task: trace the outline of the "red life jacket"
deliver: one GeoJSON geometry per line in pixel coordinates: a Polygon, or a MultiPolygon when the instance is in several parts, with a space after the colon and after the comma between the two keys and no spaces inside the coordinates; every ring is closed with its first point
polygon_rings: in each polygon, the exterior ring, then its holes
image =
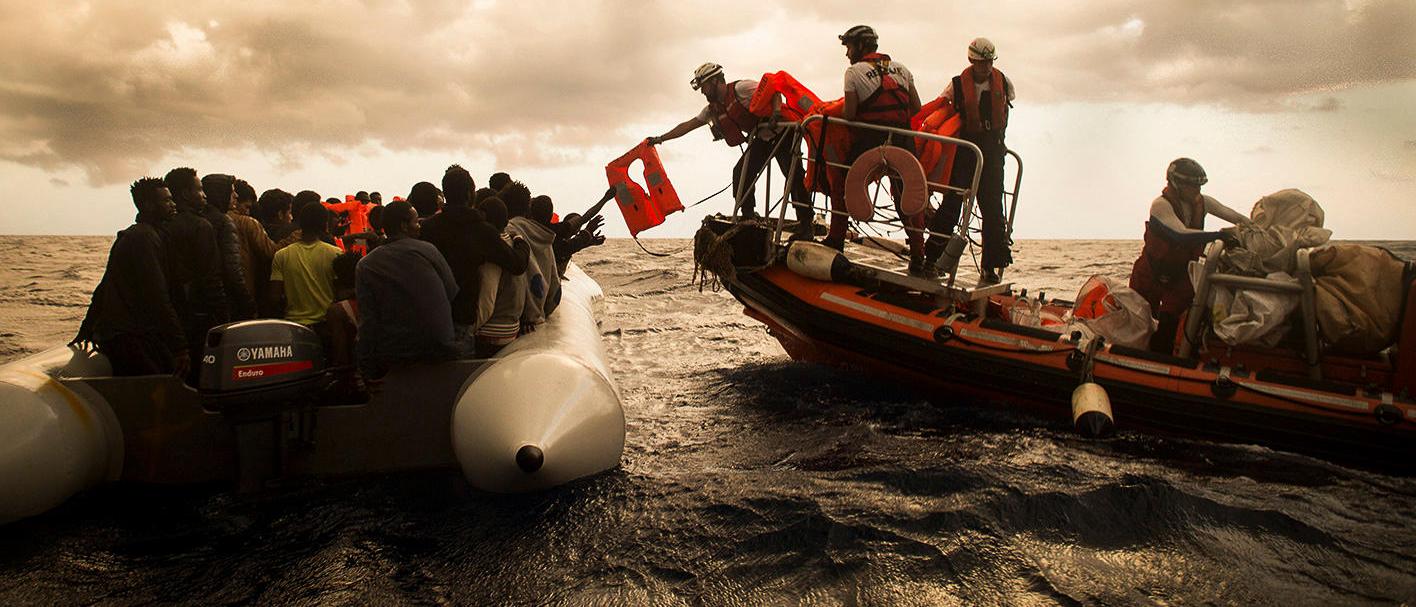
{"type": "Polygon", "coordinates": [[[894,77],[889,75],[890,56],[879,53],[868,53],[861,60],[872,64],[880,80],[880,86],[866,99],[860,100],[856,113],[856,119],[867,123],[905,128],[909,128],[911,116],[910,98],[909,89],[902,86],[894,77]]]}
{"type": "Polygon", "coordinates": [[[765,118],[772,114],[772,101],[776,95],[783,95],[784,101],[780,107],[780,115],[787,120],[800,121],[822,102],[815,94],[785,71],[763,74],[748,107],[753,114],[765,118]]]}
{"type": "MultiPolygon", "coordinates": [[[[1147,222],[1144,237],[1144,247],[1140,256],[1133,265],[1129,286],[1150,302],[1153,315],[1164,313],[1178,315],[1184,313],[1192,301],[1194,293],[1188,277],[1188,263],[1202,256],[1205,242],[1188,243],[1172,241],[1161,228],[1156,227],[1158,220],[1152,218],[1147,222]]],[[[1190,220],[1185,222],[1188,228],[1203,229],[1204,217],[1203,198],[1198,198],[1188,203],[1191,207],[1190,220]]],[[[1184,204],[1168,186],[1162,194],[1176,210],[1176,215],[1182,219],[1186,216],[1180,212],[1184,204]]]]}
{"type": "MultiPolygon", "coordinates": [[[[957,151],[957,145],[916,137],[915,143],[920,163],[924,169],[930,191],[943,192],[950,182],[953,162],[957,151]]],[[[912,130],[949,137],[957,137],[962,123],[961,116],[957,113],[940,97],[926,104],[914,117],[911,122],[912,130]]]]}
{"type": "Polygon", "coordinates": [[[953,84],[954,108],[963,115],[963,132],[967,134],[975,134],[987,131],[1002,131],[1007,127],[1008,107],[1005,78],[1000,70],[991,69],[989,94],[990,98],[990,114],[986,122],[981,114],[978,87],[972,76],[972,66],[964,70],[961,75],[954,78],[953,84]]]}
{"type": "Polygon", "coordinates": [[[663,223],[667,215],[684,209],[665,171],[655,148],[645,141],[606,166],[606,172],[609,184],[615,191],[615,197],[632,235],[663,223]],[[629,168],[635,160],[642,161],[644,169],[643,178],[649,189],[645,189],[629,177],[629,168]]]}
{"type": "Polygon", "coordinates": [[[730,146],[737,146],[745,143],[761,119],[740,102],[737,97],[736,88],[738,80],[727,84],[727,102],[717,101],[709,103],[716,115],[715,123],[726,144],[730,146]]]}

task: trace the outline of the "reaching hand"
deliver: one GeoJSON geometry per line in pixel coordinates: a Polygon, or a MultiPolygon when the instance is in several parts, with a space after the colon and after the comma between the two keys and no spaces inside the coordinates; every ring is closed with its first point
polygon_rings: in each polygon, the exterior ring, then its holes
{"type": "Polygon", "coordinates": [[[593,246],[601,245],[606,241],[605,237],[597,232],[593,234],[591,241],[593,246]]]}
{"type": "Polygon", "coordinates": [[[663,143],[663,138],[655,136],[651,136],[646,138],[646,142],[652,146],[656,146],[663,143]]]}
{"type": "Polygon", "coordinates": [[[600,215],[596,215],[588,221],[584,229],[593,232],[598,232],[604,223],[604,218],[600,215]]]}

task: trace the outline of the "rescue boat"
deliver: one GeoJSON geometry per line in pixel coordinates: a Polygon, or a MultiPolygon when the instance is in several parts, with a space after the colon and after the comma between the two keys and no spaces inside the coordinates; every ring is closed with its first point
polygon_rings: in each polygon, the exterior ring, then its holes
{"type": "MultiPolygon", "coordinates": [[[[846,367],[886,381],[914,387],[930,399],[944,403],[971,401],[993,405],[1017,405],[1062,419],[1070,418],[1085,434],[1105,434],[1113,421],[1119,427],[1228,442],[1249,443],[1402,473],[1416,472],[1416,283],[1409,283],[1397,346],[1366,357],[1324,351],[1312,312],[1313,280],[1307,269],[1307,250],[1298,251],[1299,284],[1217,273],[1223,245],[1217,241],[1208,247],[1195,298],[1202,303],[1213,285],[1294,292],[1303,298],[1302,313],[1294,313],[1289,339],[1277,348],[1233,347],[1208,339],[1199,304],[1188,314],[1177,350],[1165,354],[1111,343],[1097,335],[1013,322],[1017,308],[1052,318],[1067,318],[1076,304],[1059,299],[1039,303],[1009,282],[977,285],[958,268],[945,266],[941,280],[909,275],[900,242],[856,237],[840,251],[811,241],[783,242],[786,200],[781,198],[781,215],[765,220],[718,216],[706,218],[695,244],[695,257],[743,306],[746,315],[762,323],[793,359],[846,367]]],[[[934,134],[847,122],[858,128],[880,128],[944,143],[962,152],[978,153],[968,142],[934,134]]],[[[1009,151],[1016,179],[1005,197],[1010,238],[1021,179],[1021,158],[1009,151]]],[[[957,234],[967,234],[978,173],[976,169],[957,234]]],[[[930,180],[931,190],[950,187],[930,180]]],[[[859,209],[826,211],[843,215],[859,209]]]]}
{"type": "Polygon", "coordinates": [[[625,422],[619,394],[606,360],[592,308],[602,295],[597,283],[573,264],[568,269],[560,305],[544,326],[512,343],[495,358],[410,365],[393,369],[366,402],[352,402],[331,395],[331,370],[326,368],[318,341],[308,329],[280,320],[245,321],[221,326],[209,332],[199,390],[171,376],[113,377],[104,355],[61,346],[0,367],[0,523],[43,513],[83,490],[116,481],[156,484],[232,483],[241,491],[257,491],[273,480],[310,476],[337,476],[459,466],[472,486],[494,493],[541,490],[618,466],[625,438],[625,422]]]}

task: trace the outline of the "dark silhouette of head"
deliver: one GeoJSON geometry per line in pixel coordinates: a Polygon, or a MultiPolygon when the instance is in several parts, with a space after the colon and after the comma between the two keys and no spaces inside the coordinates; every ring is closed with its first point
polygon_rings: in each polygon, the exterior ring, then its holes
{"type": "Polygon", "coordinates": [[[398,236],[416,236],[416,212],[412,205],[405,201],[398,201],[385,206],[382,218],[385,234],[391,238],[398,236]]]}
{"type": "Polygon", "coordinates": [[[224,213],[230,210],[234,202],[235,194],[234,185],[236,180],[233,176],[225,174],[210,174],[203,177],[201,181],[203,190],[208,204],[218,211],[224,213]]]}
{"type": "Polygon", "coordinates": [[[243,179],[237,179],[235,182],[235,187],[237,199],[237,203],[248,210],[252,208],[257,201],[256,192],[249,182],[243,179]]]}
{"type": "Polygon", "coordinates": [[[130,188],[130,193],[141,218],[162,221],[176,213],[175,203],[166,184],[163,180],[153,177],[144,177],[134,182],[130,188]]]}
{"type": "Polygon", "coordinates": [[[311,204],[301,209],[298,218],[299,225],[302,232],[302,238],[309,241],[325,234],[329,228],[330,212],[321,204],[311,204]]]}
{"type": "Polygon", "coordinates": [[[508,183],[512,181],[508,173],[502,172],[498,172],[491,175],[488,180],[488,187],[496,191],[500,191],[508,183]]]}
{"type": "Polygon", "coordinates": [[[544,195],[539,195],[531,200],[528,213],[529,218],[545,225],[550,226],[551,219],[554,214],[554,207],[551,197],[544,195]]]}
{"type": "Polygon", "coordinates": [[[377,205],[369,210],[368,217],[370,228],[376,233],[382,233],[383,229],[382,222],[382,216],[385,209],[382,205],[377,205]]]}
{"type": "Polygon", "coordinates": [[[292,211],[294,198],[289,193],[279,189],[271,189],[262,193],[253,209],[254,214],[259,221],[266,224],[283,223],[288,222],[289,218],[285,214],[292,211]]]}
{"type": "Polygon", "coordinates": [[[362,257],[359,253],[353,252],[348,252],[340,255],[335,258],[333,262],[334,285],[336,289],[342,289],[353,290],[355,287],[355,280],[357,264],[362,257]]]}
{"type": "Polygon", "coordinates": [[[474,192],[473,201],[473,206],[477,207],[480,203],[487,198],[497,196],[497,191],[489,187],[485,187],[479,189],[474,192]]]}
{"type": "Polygon", "coordinates": [[[483,213],[485,220],[500,232],[505,230],[509,220],[508,213],[505,203],[499,198],[495,196],[491,196],[481,200],[478,208],[483,213]]]}
{"type": "Polygon", "coordinates": [[[442,179],[442,187],[447,206],[462,208],[471,206],[472,193],[475,187],[472,177],[468,171],[459,165],[455,164],[447,168],[442,179]]]}
{"type": "Polygon", "coordinates": [[[167,173],[163,180],[172,194],[179,210],[200,211],[205,204],[205,196],[203,192],[195,170],[189,167],[180,167],[173,169],[167,173]]]}
{"type": "Polygon", "coordinates": [[[382,196],[380,192],[375,191],[369,193],[369,200],[372,204],[380,206],[383,204],[382,196]]]}
{"type": "Polygon", "coordinates": [[[366,191],[360,191],[355,194],[355,200],[356,200],[362,203],[370,203],[370,194],[366,191]]]}
{"type": "Polygon", "coordinates": [[[519,181],[511,181],[499,191],[498,196],[506,205],[509,217],[517,217],[526,215],[529,209],[531,198],[529,188],[519,181]]]}
{"type": "Polygon", "coordinates": [[[423,181],[416,183],[411,189],[406,201],[417,211],[420,217],[430,217],[438,212],[438,188],[429,182],[423,181]]]}
{"type": "Polygon", "coordinates": [[[311,190],[302,190],[293,197],[291,211],[293,215],[298,217],[300,210],[311,203],[318,204],[322,198],[318,193],[311,190]]]}

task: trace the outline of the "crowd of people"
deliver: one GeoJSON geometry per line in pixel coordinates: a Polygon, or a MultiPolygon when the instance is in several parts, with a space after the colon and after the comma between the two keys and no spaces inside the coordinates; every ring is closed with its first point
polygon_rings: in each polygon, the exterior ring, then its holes
{"type": "Polygon", "coordinates": [[[71,344],[105,353],[116,375],[177,374],[195,385],[208,330],[225,323],[258,318],[280,318],[307,326],[323,339],[332,364],[354,383],[383,376],[392,366],[420,361],[492,357],[518,337],[534,331],[556,310],[570,257],[582,249],[603,243],[601,207],[612,197],[609,193],[584,213],[558,218],[550,196],[533,196],[527,185],[496,172],[480,190],[465,167],[448,166],[439,187],[425,180],[385,206],[379,191],[323,200],[317,192],[270,189],[257,196],[251,184],[228,174],[199,175],[193,168],[174,168],[163,178],[143,177],[129,188],[138,213],[134,225],[119,232],[83,323],[71,344]]]}

